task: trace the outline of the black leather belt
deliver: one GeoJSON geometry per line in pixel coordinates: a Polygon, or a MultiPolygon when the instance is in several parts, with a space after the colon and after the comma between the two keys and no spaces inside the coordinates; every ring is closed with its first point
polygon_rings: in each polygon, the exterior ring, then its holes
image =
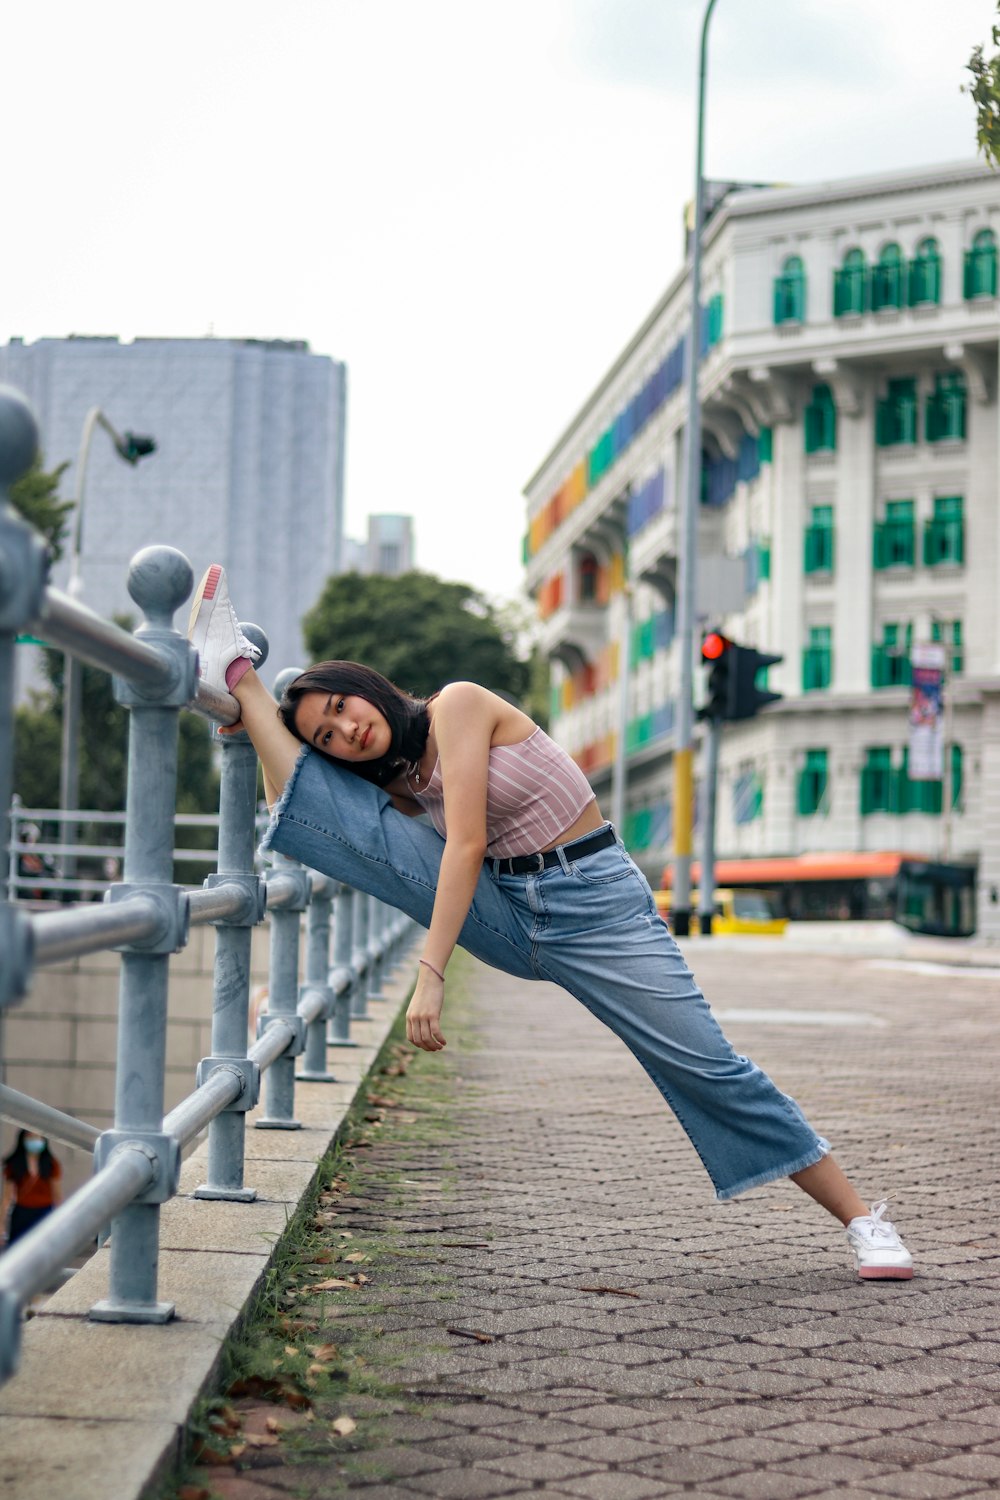
{"type": "MultiPolygon", "coordinates": [[[[488,865],[498,873],[514,875],[530,873],[539,873],[560,863],[558,848],[544,852],[497,859],[493,858],[487,860],[488,865]]],[[[611,825],[560,847],[569,861],[574,862],[617,843],[617,834],[611,825]]]]}

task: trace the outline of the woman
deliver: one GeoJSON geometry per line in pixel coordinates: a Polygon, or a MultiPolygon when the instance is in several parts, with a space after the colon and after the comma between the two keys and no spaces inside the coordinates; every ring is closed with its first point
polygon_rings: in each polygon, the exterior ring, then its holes
{"type": "Polygon", "coordinates": [[[10,1216],[6,1243],[11,1244],[26,1233],[61,1201],[61,1166],[51,1152],[46,1137],[21,1129],[14,1150],[3,1160],[3,1193],[0,1208],[0,1228],[7,1223],[8,1209],[10,1216]]]}
{"type": "Polygon", "coordinates": [[[193,601],[189,634],[199,653],[202,679],[236,696],[245,728],[260,758],[272,821],[264,844],[402,909],[429,929],[405,1023],[412,1044],[433,1052],[446,1045],[441,1023],[447,963],[456,943],[509,974],[560,983],[620,1037],[640,1061],[692,1140],[721,1200],[787,1175],[844,1224],[862,1279],[908,1279],[913,1260],[884,1216],[885,1204],[866,1206],[795,1104],[751,1061],[732,1052],[655,907],[649,886],[599,812],[592,789],[574,762],[517,708],[473,683],[451,683],[427,702],[411,699],[370,669],[351,663],[325,662],[296,678],[278,707],[251,667],[258,653],[241,632],[221,567],[210,567],[193,601]],[[435,827],[410,821],[426,811],[435,827]]]}

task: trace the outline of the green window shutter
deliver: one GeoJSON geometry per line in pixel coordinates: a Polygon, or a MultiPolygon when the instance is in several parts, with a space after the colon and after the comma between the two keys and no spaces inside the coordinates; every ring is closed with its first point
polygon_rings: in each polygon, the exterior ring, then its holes
{"type": "Polygon", "coordinates": [[[889,747],[869,747],[865,764],[861,774],[861,815],[866,816],[876,812],[890,811],[892,770],[891,759],[891,751],[889,747]]]}
{"type": "Polygon", "coordinates": [[[771,573],[771,545],[769,540],[761,540],[757,541],[758,565],[758,578],[762,581],[770,581],[771,573]]]}
{"type": "Polygon", "coordinates": [[[833,451],[836,447],[836,408],[831,390],[828,385],[819,385],[814,388],[811,400],[804,413],[805,450],[807,454],[819,451],[833,451]]]}
{"type": "Polygon", "coordinates": [[[925,425],[927,441],[932,443],[945,440],[960,441],[966,438],[966,402],[967,394],[964,376],[959,371],[935,375],[935,390],[928,395],[926,403],[925,425]]]}
{"type": "Polygon", "coordinates": [[[829,810],[825,806],[827,787],[827,752],[824,748],[806,751],[806,760],[799,776],[797,792],[798,812],[800,816],[812,816],[822,811],[829,810]]]}
{"type": "Polygon", "coordinates": [[[950,748],[950,804],[952,810],[959,811],[963,809],[963,798],[964,786],[963,782],[964,764],[963,747],[957,744],[952,744],[950,748]]]}
{"type": "Polygon", "coordinates": [[[773,463],[773,432],[771,427],[761,427],[758,437],[758,455],[760,463],[773,463]]]}
{"type": "Polygon", "coordinates": [[[884,520],[875,527],[874,567],[878,570],[893,567],[905,566],[912,567],[914,562],[914,502],[909,500],[887,502],[884,520]]]}
{"type": "Polygon", "coordinates": [[[722,293],[717,293],[711,299],[708,306],[708,342],[709,348],[713,347],[721,340],[723,333],[724,303],[722,293]]]}
{"type": "Polygon", "coordinates": [[[941,260],[937,240],[928,237],[918,245],[915,259],[910,262],[908,284],[908,299],[910,306],[918,306],[922,304],[940,304],[941,260]]]}
{"type": "Polygon", "coordinates": [[[832,571],[834,560],[833,506],[814,506],[811,513],[811,523],[806,529],[804,535],[804,570],[807,574],[832,571]]]}
{"type": "Polygon", "coordinates": [[[934,516],[925,523],[924,538],[924,564],[930,568],[941,564],[960,565],[964,563],[964,533],[963,496],[934,497],[934,516]]]}
{"type": "Polygon", "coordinates": [[[889,380],[887,396],[877,403],[876,416],[876,442],[879,447],[916,443],[917,438],[917,408],[916,381],[911,378],[889,380]]]}
{"type": "Polygon", "coordinates": [[[972,247],[965,255],[964,266],[964,294],[966,299],[997,296],[997,253],[996,238],[992,231],[987,229],[979,232],[974,239],[972,247]]]}
{"type": "Polygon", "coordinates": [[[899,245],[891,244],[883,247],[878,264],[871,269],[871,306],[874,311],[889,308],[900,308],[903,304],[903,266],[899,245]]]}
{"type": "Polygon", "coordinates": [[[805,311],[805,275],[802,260],[797,255],[786,258],[781,274],[775,278],[773,285],[773,320],[776,326],[790,321],[800,322],[804,321],[805,311]]]}

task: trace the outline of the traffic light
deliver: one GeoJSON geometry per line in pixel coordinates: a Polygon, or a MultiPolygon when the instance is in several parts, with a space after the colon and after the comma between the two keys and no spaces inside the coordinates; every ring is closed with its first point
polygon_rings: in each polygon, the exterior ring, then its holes
{"type": "Polygon", "coordinates": [[[759,652],[755,648],[737,644],[716,629],[707,633],[702,641],[701,654],[702,663],[709,667],[708,694],[705,704],[699,711],[698,717],[716,722],[745,720],[754,717],[760,709],[769,703],[780,700],[782,695],[757,685],[757,673],[783,661],[783,656],[759,652]]]}
{"type": "Polygon", "coordinates": [[[735,707],[730,717],[735,720],[751,719],[766,705],[780,700],[783,694],[758,686],[758,674],[765,671],[772,665],[780,664],[784,659],[782,655],[762,653],[749,646],[735,646],[736,659],[734,665],[736,682],[734,699],[735,707]]]}
{"type": "Polygon", "coordinates": [[[719,632],[714,630],[707,633],[702,640],[701,653],[702,664],[709,667],[706,702],[698,712],[699,719],[707,719],[717,722],[734,718],[736,685],[735,660],[738,649],[731,640],[719,632]]]}

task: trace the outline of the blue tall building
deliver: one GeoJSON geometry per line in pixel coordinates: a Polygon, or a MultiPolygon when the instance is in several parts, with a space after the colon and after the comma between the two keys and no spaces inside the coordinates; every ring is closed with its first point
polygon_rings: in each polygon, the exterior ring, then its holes
{"type": "MultiPolygon", "coordinates": [[[[197,577],[214,560],[226,565],[238,609],[266,630],[272,643],[267,678],[288,665],[305,664],[299,621],[342,562],[346,365],[310,352],[307,343],[245,339],[135,339],[72,336],[25,343],[16,339],[0,349],[0,380],[19,388],[32,400],[40,418],[46,467],[69,461],[60,491],[72,499],[82,429],[88,409],[98,405],[117,429],[153,435],[158,451],[133,469],[121,460],[103,433],[96,433],[87,467],[81,559],[83,601],[102,614],[135,610],[126,590],[127,561],[141,547],[160,542],[178,547],[191,559],[197,577]]],[[[68,555],[54,568],[54,583],[64,588],[68,579],[68,555]]]]}

